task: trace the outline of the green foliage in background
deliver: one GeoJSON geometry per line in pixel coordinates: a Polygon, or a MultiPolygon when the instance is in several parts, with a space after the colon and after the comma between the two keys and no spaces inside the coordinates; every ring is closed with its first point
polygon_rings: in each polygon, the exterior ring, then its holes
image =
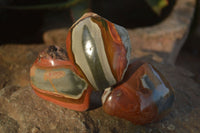
{"type": "Polygon", "coordinates": [[[168,0],[146,0],[146,1],[148,4],[156,14],[160,15],[163,8],[167,6],[168,6],[168,0]]]}

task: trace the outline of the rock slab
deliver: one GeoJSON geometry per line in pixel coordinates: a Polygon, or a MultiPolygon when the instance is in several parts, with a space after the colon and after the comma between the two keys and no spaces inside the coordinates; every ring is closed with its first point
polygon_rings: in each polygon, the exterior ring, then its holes
{"type": "Polygon", "coordinates": [[[46,46],[44,45],[15,45],[9,44],[9,45],[0,45],[0,56],[1,62],[0,67],[2,71],[6,72],[7,78],[1,78],[0,83],[4,83],[0,89],[0,132],[7,133],[66,133],[77,133],[81,132],[88,133],[123,133],[140,132],[155,133],[153,132],[166,133],[170,132],[179,133],[198,132],[200,129],[200,103],[199,99],[200,93],[200,84],[199,84],[193,80],[194,74],[180,67],[176,67],[172,65],[165,65],[149,60],[148,61],[153,63],[166,77],[174,88],[175,90],[176,100],[171,113],[162,120],[158,122],[142,126],[137,126],[128,121],[107,115],[103,111],[101,107],[87,112],[78,112],[64,108],[39,98],[33,91],[30,86],[29,79],[29,71],[30,67],[36,58],[39,52],[43,50],[46,46]]]}

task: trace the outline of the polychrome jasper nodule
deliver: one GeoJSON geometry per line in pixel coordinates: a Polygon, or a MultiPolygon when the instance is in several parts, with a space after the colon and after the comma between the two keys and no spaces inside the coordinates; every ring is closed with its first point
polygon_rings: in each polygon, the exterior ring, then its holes
{"type": "Polygon", "coordinates": [[[51,46],[45,50],[41,53],[40,52],[39,56],[31,68],[30,73],[31,81],[31,85],[36,94],[42,98],[67,108],[79,111],[84,111],[88,109],[89,105],[89,100],[90,94],[92,90],[91,86],[84,80],[84,76],[83,75],[72,63],[68,61],[68,58],[66,52],[62,49],[56,46],[51,46]]]}
{"type": "Polygon", "coordinates": [[[132,63],[127,70],[123,82],[119,85],[115,86],[111,91],[111,88],[107,88],[104,93],[102,97],[103,108],[105,112],[111,115],[126,119],[130,121],[135,124],[144,124],[156,121],[160,119],[168,112],[171,107],[174,100],[174,91],[173,89],[159,71],[152,66],[151,64],[147,63],[141,64],[137,70],[135,66],[138,66],[138,64],[132,63]]]}
{"type": "Polygon", "coordinates": [[[130,52],[131,48],[129,37],[126,29],[103,18],[93,13],[86,13],[71,27],[68,33],[66,42],[67,52],[70,60],[79,67],[86,76],[88,80],[91,84],[96,90],[102,90],[110,86],[114,85],[118,82],[122,80],[125,72],[129,63],[130,52]]]}
{"type": "Polygon", "coordinates": [[[131,49],[129,37],[127,31],[122,27],[112,23],[109,21],[93,13],[86,13],[71,27],[67,35],[66,44],[67,52],[57,46],[51,46],[40,53],[30,70],[31,85],[36,94],[42,98],[67,108],[78,111],[83,111],[98,107],[101,105],[101,99],[103,104],[103,110],[107,113],[111,115],[126,119],[135,124],[144,124],[156,121],[160,119],[169,112],[170,109],[174,100],[174,90],[158,70],[148,63],[136,62],[129,64],[130,53],[131,49]]]}

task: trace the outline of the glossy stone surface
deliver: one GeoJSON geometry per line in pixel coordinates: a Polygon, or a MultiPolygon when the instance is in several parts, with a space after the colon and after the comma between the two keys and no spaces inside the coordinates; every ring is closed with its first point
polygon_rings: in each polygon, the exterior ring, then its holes
{"type": "Polygon", "coordinates": [[[67,51],[70,61],[79,67],[85,75],[93,87],[97,90],[102,90],[108,87],[113,85],[122,80],[125,72],[129,63],[129,60],[131,48],[129,37],[126,29],[122,27],[112,23],[109,21],[93,13],[86,13],[71,27],[68,33],[66,43],[67,51]]]}
{"type": "Polygon", "coordinates": [[[74,65],[68,61],[68,58],[65,51],[62,49],[56,46],[50,46],[50,47],[42,52],[32,66],[30,71],[31,81],[31,85],[37,95],[47,100],[67,108],[79,111],[84,111],[88,109],[89,105],[89,99],[91,92],[92,89],[84,79],[83,80],[84,77],[74,65]]]}
{"type": "Polygon", "coordinates": [[[173,103],[174,99],[174,91],[173,89],[159,71],[150,64],[146,63],[132,63],[127,70],[123,84],[118,85],[111,90],[111,88],[107,88],[104,93],[102,97],[103,108],[105,112],[111,115],[126,119],[130,121],[135,124],[144,124],[154,122],[160,119],[168,113],[173,103]]]}

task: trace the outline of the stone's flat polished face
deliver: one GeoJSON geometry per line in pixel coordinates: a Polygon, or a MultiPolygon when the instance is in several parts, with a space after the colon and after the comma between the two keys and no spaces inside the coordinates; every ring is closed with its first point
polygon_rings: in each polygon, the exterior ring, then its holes
{"type": "Polygon", "coordinates": [[[146,69],[146,74],[145,73],[141,79],[141,80],[143,87],[149,89],[152,93],[151,98],[153,102],[155,102],[156,105],[158,109],[158,113],[161,114],[163,112],[164,112],[172,106],[174,99],[174,91],[173,89],[162,75],[157,69],[153,68],[153,66],[149,64],[147,65],[146,63],[146,66],[145,65],[141,67],[145,67],[143,68],[144,70],[147,66],[149,69],[146,69]]]}
{"type": "Polygon", "coordinates": [[[79,26],[75,27],[74,28],[72,32],[72,50],[74,54],[76,64],[78,64],[82,70],[86,75],[88,79],[95,88],[99,88],[100,85],[101,87],[100,89],[106,88],[104,87],[110,86],[116,83],[116,81],[113,75],[108,62],[105,51],[102,38],[101,37],[101,33],[100,29],[97,24],[93,23],[90,18],[85,18],[80,24],[79,22],[79,26]],[[76,37],[79,37],[80,35],[80,39],[76,39],[76,37]]]}
{"type": "Polygon", "coordinates": [[[135,124],[144,124],[156,121],[163,117],[169,110],[171,107],[174,100],[174,93],[173,89],[169,84],[164,78],[161,73],[157,70],[151,65],[147,63],[145,63],[135,70],[134,65],[134,63],[132,63],[127,70],[125,77],[124,82],[116,87],[110,92],[103,95],[106,95],[107,95],[107,99],[103,96],[104,98],[103,108],[106,113],[122,118],[126,119],[134,123],[135,124]]]}
{"type": "Polygon", "coordinates": [[[34,70],[34,75],[31,76],[31,81],[33,85],[39,89],[49,91],[56,94],[62,94],[66,97],[75,99],[79,99],[82,95],[84,91],[88,87],[86,82],[77,75],[71,70],[66,68],[55,68],[47,69],[43,68],[38,68],[35,66],[31,69],[34,70]]]}
{"type": "Polygon", "coordinates": [[[84,79],[85,78],[83,74],[70,62],[69,62],[65,52],[58,47],[56,46],[50,46],[49,48],[40,53],[38,58],[36,60],[31,68],[30,73],[31,81],[31,85],[36,94],[42,98],[46,100],[50,101],[66,108],[67,108],[79,111],[84,111],[88,109],[90,101],[89,102],[91,91],[92,93],[92,89],[90,86],[84,79]]]}
{"type": "Polygon", "coordinates": [[[66,43],[68,55],[70,60],[71,61],[80,68],[87,78],[93,87],[97,90],[102,90],[113,85],[122,80],[125,72],[127,68],[129,61],[130,52],[131,48],[130,42],[127,31],[122,27],[112,23],[101,17],[93,13],[88,13],[90,14],[86,14],[73,25],[70,30],[68,34],[66,43]]]}

